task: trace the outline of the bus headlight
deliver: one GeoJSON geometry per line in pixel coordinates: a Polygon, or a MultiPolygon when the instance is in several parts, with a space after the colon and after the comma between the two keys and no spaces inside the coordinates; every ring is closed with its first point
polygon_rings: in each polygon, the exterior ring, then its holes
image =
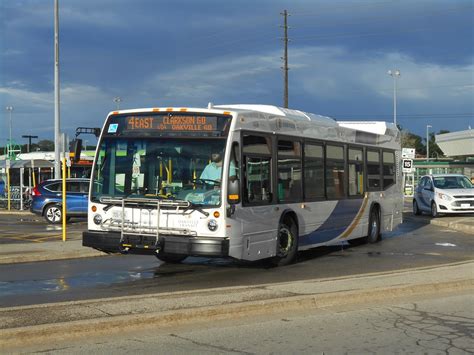
{"type": "Polygon", "coordinates": [[[218,224],[216,220],[212,219],[208,222],[208,227],[210,231],[216,231],[218,227],[218,224]]]}
{"type": "Polygon", "coordinates": [[[95,214],[93,218],[93,222],[97,225],[100,225],[102,222],[102,216],[99,214],[95,214]]]}

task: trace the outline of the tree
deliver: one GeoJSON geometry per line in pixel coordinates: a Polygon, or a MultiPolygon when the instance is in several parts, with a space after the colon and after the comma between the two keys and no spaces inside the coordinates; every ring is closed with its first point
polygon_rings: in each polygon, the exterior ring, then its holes
{"type": "MultiPolygon", "coordinates": [[[[436,143],[435,138],[435,133],[430,133],[429,136],[430,136],[429,141],[429,146],[430,158],[435,157],[435,158],[444,157],[444,153],[443,152],[436,143]]],[[[450,133],[450,131],[446,130],[441,130],[437,133],[439,134],[450,133]]]]}
{"type": "Polygon", "coordinates": [[[54,142],[50,140],[40,140],[38,143],[38,147],[39,147],[41,151],[54,151],[54,142]]]}
{"type": "Polygon", "coordinates": [[[401,144],[402,148],[414,148],[416,153],[417,154],[426,155],[426,148],[424,144],[423,143],[423,138],[408,131],[409,130],[402,129],[401,132],[401,144]]]}

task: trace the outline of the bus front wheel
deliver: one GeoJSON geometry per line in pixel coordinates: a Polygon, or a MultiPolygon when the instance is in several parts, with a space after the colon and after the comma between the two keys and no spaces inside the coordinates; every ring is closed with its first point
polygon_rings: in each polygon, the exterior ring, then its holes
{"type": "Polygon", "coordinates": [[[185,258],[186,260],[187,255],[176,254],[158,253],[160,254],[155,254],[158,259],[162,261],[167,263],[171,263],[176,264],[182,262],[185,258]]]}
{"type": "Polygon", "coordinates": [[[298,235],[296,226],[294,222],[289,218],[283,221],[279,226],[278,233],[277,247],[276,256],[271,259],[271,264],[274,266],[283,266],[291,264],[295,261],[298,248],[298,235]]]}

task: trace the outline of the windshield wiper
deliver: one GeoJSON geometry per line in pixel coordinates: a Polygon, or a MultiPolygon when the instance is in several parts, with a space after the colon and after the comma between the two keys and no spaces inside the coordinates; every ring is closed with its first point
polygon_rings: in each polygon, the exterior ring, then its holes
{"type": "Polygon", "coordinates": [[[193,209],[201,213],[205,216],[208,217],[210,213],[202,209],[202,205],[194,203],[190,201],[182,200],[177,200],[175,201],[185,202],[189,203],[189,205],[184,211],[184,212],[188,210],[189,209],[193,209]]]}

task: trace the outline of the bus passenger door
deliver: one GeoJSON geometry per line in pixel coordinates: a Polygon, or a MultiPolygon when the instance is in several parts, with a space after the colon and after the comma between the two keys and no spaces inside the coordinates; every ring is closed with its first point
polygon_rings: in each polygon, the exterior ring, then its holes
{"type": "Polygon", "coordinates": [[[243,150],[240,174],[241,178],[242,204],[236,206],[232,219],[240,223],[240,236],[234,235],[234,239],[231,243],[230,255],[246,260],[256,260],[268,257],[274,256],[276,251],[276,240],[279,216],[281,212],[272,203],[274,196],[274,191],[272,180],[271,138],[263,135],[243,134],[243,150]]]}

